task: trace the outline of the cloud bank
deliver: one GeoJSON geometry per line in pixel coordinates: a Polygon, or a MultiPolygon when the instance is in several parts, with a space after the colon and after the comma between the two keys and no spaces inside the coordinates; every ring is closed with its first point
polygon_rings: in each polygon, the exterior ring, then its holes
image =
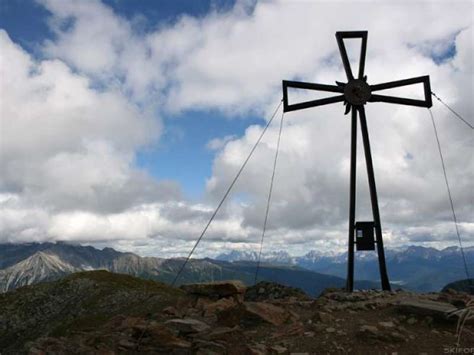
{"type": "MultiPolygon", "coordinates": [[[[216,153],[203,201],[191,201],[183,195],[176,181],[158,181],[136,164],[136,152],[158,141],[163,127],[161,117],[194,110],[215,111],[234,118],[257,114],[267,118],[281,97],[281,79],[293,79],[331,84],[336,80],[345,81],[334,34],[337,30],[369,30],[366,70],[370,84],[430,74],[433,90],[466,118],[473,118],[473,3],[466,1],[447,3],[359,2],[260,2],[253,5],[240,1],[228,12],[213,11],[201,19],[184,16],[169,24],[160,24],[147,31],[136,28],[135,24],[98,1],[71,2],[47,0],[40,2],[51,14],[48,23],[55,36],[41,44],[42,58],[35,58],[12,41],[6,31],[0,31],[1,108],[0,241],[16,242],[54,240],[104,244],[152,255],[185,255],[263,128],[259,125],[249,126],[243,136],[222,136],[208,143],[207,148],[216,153]]],[[[350,123],[340,104],[286,114],[269,224],[267,249],[286,249],[298,254],[310,249],[335,250],[345,249],[347,232],[350,123]]],[[[368,104],[367,113],[385,241],[388,246],[415,243],[443,246],[457,243],[429,112],[424,109],[385,104],[368,104]]],[[[222,250],[252,248],[259,242],[278,127],[273,124],[235,189],[232,200],[227,203],[210,230],[199,253],[212,254],[222,250]]],[[[474,136],[443,107],[436,104],[432,109],[436,117],[461,233],[469,246],[474,242],[473,202],[474,136]]],[[[371,219],[364,157],[359,135],[357,220],[371,219]]],[[[422,88],[414,87],[404,93],[416,97],[422,88]]]]}

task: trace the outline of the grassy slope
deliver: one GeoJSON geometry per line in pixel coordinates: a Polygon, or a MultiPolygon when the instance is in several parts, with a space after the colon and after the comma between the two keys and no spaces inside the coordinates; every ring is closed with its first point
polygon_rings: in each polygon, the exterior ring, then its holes
{"type": "Polygon", "coordinates": [[[151,313],[159,312],[165,307],[175,303],[178,298],[185,297],[183,292],[158,282],[140,279],[127,275],[112,274],[106,271],[93,271],[74,274],[58,281],[25,287],[0,295],[0,350],[18,349],[26,342],[35,338],[48,335],[57,336],[67,335],[71,333],[95,328],[119,313],[123,315],[142,316],[151,313]]]}

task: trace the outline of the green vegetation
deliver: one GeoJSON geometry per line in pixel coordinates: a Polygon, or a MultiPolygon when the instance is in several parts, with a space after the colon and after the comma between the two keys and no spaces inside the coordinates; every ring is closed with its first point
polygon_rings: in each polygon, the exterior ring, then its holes
{"type": "Polygon", "coordinates": [[[0,294],[0,351],[7,353],[13,349],[17,349],[28,341],[41,336],[66,336],[75,332],[88,330],[98,327],[115,316],[119,315],[144,317],[148,314],[160,312],[163,308],[176,303],[178,299],[186,297],[184,293],[180,290],[155,281],[136,278],[132,276],[112,273],[105,271],[92,271],[73,274],[61,280],[30,286],[23,287],[11,292],[0,294]]]}

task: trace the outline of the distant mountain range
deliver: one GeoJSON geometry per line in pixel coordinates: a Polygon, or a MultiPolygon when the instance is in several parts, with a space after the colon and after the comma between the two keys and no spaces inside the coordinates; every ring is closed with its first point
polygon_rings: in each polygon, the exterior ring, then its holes
{"type": "MultiPolygon", "coordinates": [[[[103,270],[171,283],[185,259],[181,258],[166,259],[151,257],[141,257],[132,253],[122,253],[110,248],[101,250],[88,246],[81,246],[62,243],[33,243],[29,244],[0,244],[0,292],[5,292],[22,286],[59,279],[71,273],[88,270],[103,270]]],[[[259,274],[259,280],[271,281],[302,289],[307,293],[314,296],[319,295],[326,287],[342,287],[346,284],[343,278],[311,271],[294,265],[274,265],[262,263],[259,274]]],[[[241,280],[248,285],[253,284],[256,266],[252,261],[237,261],[231,262],[222,260],[202,259],[191,259],[179,280],[180,284],[184,283],[236,279],[241,280]]],[[[366,289],[379,287],[376,283],[369,281],[360,281],[356,283],[356,288],[366,289]]]]}
{"type": "MultiPolygon", "coordinates": [[[[439,291],[448,283],[466,278],[465,271],[459,247],[451,247],[441,250],[417,246],[410,246],[399,250],[386,250],[386,262],[391,282],[402,287],[421,292],[439,291]]],[[[342,253],[330,255],[311,251],[302,256],[294,257],[283,251],[262,254],[262,260],[272,264],[297,266],[320,273],[334,275],[342,278],[346,277],[347,267],[346,262],[348,253],[342,253]]],[[[378,257],[375,252],[356,253],[355,268],[355,277],[364,280],[379,281],[378,257]]],[[[234,251],[218,255],[215,259],[233,262],[244,261],[257,261],[258,254],[254,252],[242,251],[234,251]]],[[[471,277],[474,275],[474,247],[466,247],[464,251],[471,277]]]]}
{"type": "MultiPolygon", "coordinates": [[[[19,287],[45,281],[55,280],[75,272],[91,270],[103,270],[171,283],[185,259],[171,258],[142,257],[128,252],[119,252],[111,248],[97,249],[90,246],[73,245],[64,243],[31,243],[27,244],[0,244],[0,293],[19,287]]],[[[439,250],[432,248],[412,246],[402,250],[386,250],[386,256],[389,275],[394,287],[401,287],[421,292],[440,291],[446,284],[465,278],[464,271],[459,249],[454,247],[439,250]]],[[[312,251],[303,256],[293,257],[283,251],[262,254],[262,262],[259,274],[259,279],[301,288],[310,295],[317,295],[327,287],[341,287],[345,286],[346,268],[346,253],[330,255],[312,251]]],[[[178,283],[202,282],[229,279],[238,279],[249,285],[253,284],[258,254],[253,252],[231,251],[211,259],[191,259],[178,283]]],[[[356,288],[379,288],[379,281],[378,265],[376,253],[366,252],[357,254],[355,266],[356,288]]],[[[465,253],[472,276],[474,273],[474,247],[465,248],[465,253]]]]}

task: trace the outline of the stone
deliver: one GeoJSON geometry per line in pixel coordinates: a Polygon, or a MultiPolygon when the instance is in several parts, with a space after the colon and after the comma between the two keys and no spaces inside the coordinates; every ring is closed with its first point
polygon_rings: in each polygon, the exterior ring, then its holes
{"type": "Polygon", "coordinates": [[[171,306],[164,308],[162,312],[167,315],[176,316],[180,316],[182,315],[175,307],[171,306]]]}
{"type": "Polygon", "coordinates": [[[313,317],[313,321],[325,323],[330,323],[332,322],[334,318],[329,314],[325,312],[319,311],[315,313],[315,314],[313,317]]]}
{"type": "Polygon", "coordinates": [[[424,316],[428,316],[432,317],[436,319],[448,320],[451,312],[456,310],[456,307],[448,303],[429,300],[415,299],[406,299],[400,301],[395,307],[397,311],[407,314],[412,314],[424,316]]]}
{"type": "Polygon", "coordinates": [[[332,327],[328,327],[327,329],[326,327],[326,332],[328,333],[332,333],[336,332],[336,329],[332,327]]]}
{"type": "Polygon", "coordinates": [[[199,297],[196,301],[194,308],[201,310],[204,310],[205,307],[214,302],[210,299],[205,297],[199,297]]]}
{"type": "Polygon", "coordinates": [[[375,326],[368,325],[365,325],[361,326],[358,333],[360,334],[372,336],[378,336],[379,332],[378,328],[375,326]]]}
{"type": "Polygon", "coordinates": [[[140,345],[149,345],[159,346],[165,348],[178,348],[187,349],[191,348],[191,343],[185,340],[178,337],[174,334],[166,327],[160,324],[151,324],[147,326],[136,326],[132,328],[133,332],[132,336],[136,339],[140,339],[140,345]]]}
{"type": "Polygon", "coordinates": [[[413,317],[410,317],[407,321],[407,322],[409,325],[413,325],[417,323],[417,319],[413,317]]]}
{"type": "Polygon", "coordinates": [[[242,330],[237,326],[231,328],[229,327],[218,327],[213,329],[207,333],[200,336],[201,339],[215,341],[227,341],[239,339],[243,339],[244,337],[242,330]]]}
{"type": "Polygon", "coordinates": [[[259,302],[245,302],[243,306],[245,310],[247,318],[252,318],[260,320],[277,326],[283,324],[289,317],[289,313],[284,309],[280,307],[271,304],[259,302]]]}
{"type": "Polygon", "coordinates": [[[279,354],[284,354],[288,351],[287,348],[284,347],[280,345],[275,345],[270,347],[270,353],[279,354]]]}
{"type": "Polygon", "coordinates": [[[248,347],[248,354],[251,355],[264,355],[268,354],[267,350],[265,345],[260,343],[256,343],[258,344],[253,344],[249,346],[248,347]]]}
{"type": "Polygon", "coordinates": [[[235,306],[218,313],[217,318],[219,324],[227,326],[243,325],[248,326],[256,325],[263,322],[278,326],[286,322],[290,316],[286,310],[280,307],[268,303],[258,302],[244,302],[243,304],[239,304],[235,306]]]}
{"type": "Polygon", "coordinates": [[[402,342],[407,341],[406,337],[400,333],[395,331],[391,332],[390,333],[390,340],[393,341],[398,342],[402,342]]]}
{"type": "Polygon", "coordinates": [[[135,348],[137,344],[126,339],[122,339],[118,342],[118,346],[125,349],[133,349],[135,348]]]}
{"type": "Polygon", "coordinates": [[[230,308],[236,304],[235,300],[231,298],[223,298],[214,302],[207,304],[203,306],[204,314],[204,316],[211,316],[215,315],[219,312],[224,310],[230,308]]]}
{"type": "Polygon", "coordinates": [[[223,281],[206,283],[188,284],[182,285],[180,288],[189,294],[208,297],[217,299],[232,296],[236,296],[243,295],[246,289],[245,285],[241,281],[235,280],[229,281],[223,281]]]}
{"type": "Polygon", "coordinates": [[[296,322],[279,328],[272,336],[272,338],[276,339],[277,338],[286,337],[284,338],[291,337],[300,336],[304,335],[305,331],[304,325],[300,322],[296,322]]]}
{"type": "Polygon", "coordinates": [[[395,324],[393,322],[389,321],[385,322],[380,322],[377,324],[383,328],[395,328],[395,324]]]}
{"type": "Polygon", "coordinates": [[[195,319],[189,318],[183,319],[174,319],[166,321],[165,325],[177,330],[181,333],[185,334],[196,333],[202,332],[210,329],[209,325],[201,321],[195,319]]]}
{"type": "Polygon", "coordinates": [[[194,345],[197,349],[197,353],[200,354],[204,355],[219,354],[225,354],[226,352],[226,347],[223,345],[216,342],[209,341],[205,341],[200,339],[194,341],[194,345]]]}

